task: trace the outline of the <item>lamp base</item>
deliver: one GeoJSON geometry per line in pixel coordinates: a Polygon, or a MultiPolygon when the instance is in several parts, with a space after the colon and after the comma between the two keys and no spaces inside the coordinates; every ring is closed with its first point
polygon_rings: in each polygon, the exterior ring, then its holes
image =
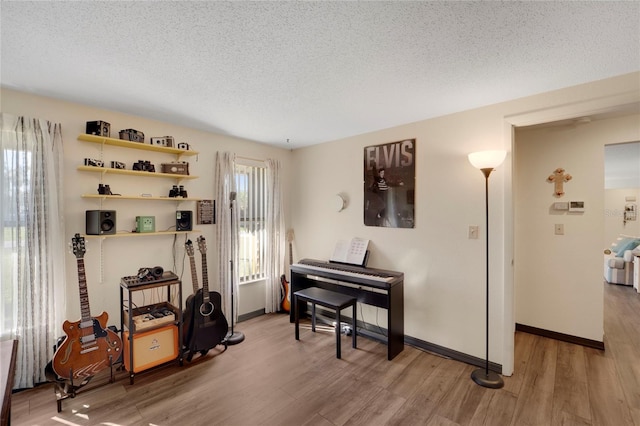
{"type": "Polygon", "coordinates": [[[503,380],[500,375],[492,371],[484,369],[480,368],[482,369],[477,369],[472,372],[471,377],[475,383],[479,385],[484,387],[497,389],[502,388],[504,384],[503,380]]]}
{"type": "Polygon", "coordinates": [[[228,345],[235,345],[240,343],[244,341],[245,337],[245,335],[241,332],[235,331],[234,333],[230,333],[225,337],[224,342],[228,345]]]}

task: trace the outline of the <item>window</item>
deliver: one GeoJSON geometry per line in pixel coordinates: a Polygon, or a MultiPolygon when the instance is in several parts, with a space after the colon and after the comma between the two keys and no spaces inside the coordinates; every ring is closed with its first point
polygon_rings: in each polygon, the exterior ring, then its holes
{"type": "Polygon", "coordinates": [[[43,365],[38,360],[52,359],[53,343],[59,334],[64,312],[59,307],[65,299],[65,267],[64,222],[59,219],[63,217],[61,167],[63,155],[60,125],[42,120],[0,113],[0,216],[0,288],[2,292],[2,302],[0,306],[0,327],[2,338],[17,339],[28,344],[19,346],[28,348],[27,356],[17,356],[14,389],[30,387],[37,383],[46,381],[43,365]]]}
{"type": "Polygon", "coordinates": [[[11,149],[2,149],[2,158],[0,162],[4,175],[1,180],[5,187],[0,191],[3,195],[4,202],[0,213],[1,243],[0,251],[2,260],[0,266],[0,279],[3,305],[0,305],[0,335],[3,339],[8,338],[17,326],[15,318],[15,301],[20,293],[18,286],[18,276],[20,269],[19,259],[24,259],[26,247],[19,243],[26,240],[26,231],[25,226],[27,219],[24,200],[28,200],[28,194],[34,189],[30,178],[31,174],[31,152],[11,149]]]}
{"type": "Polygon", "coordinates": [[[236,163],[235,170],[237,196],[236,201],[236,207],[239,218],[238,231],[238,271],[240,284],[265,278],[265,268],[266,232],[265,228],[266,210],[266,167],[253,165],[240,164],[236,163]]]}

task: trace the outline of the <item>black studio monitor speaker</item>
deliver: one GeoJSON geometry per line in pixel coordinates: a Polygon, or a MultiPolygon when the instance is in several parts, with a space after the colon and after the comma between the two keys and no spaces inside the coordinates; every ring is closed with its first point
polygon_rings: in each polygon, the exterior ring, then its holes
{"type": "Polygon", "coordinates": [[[193,215],[192,211],[186,211],[182,210],[176,212],[176,231],[192,231],[193,225],[193,215]]]}
{"type": "Polygon", "coordinates": [[[86,210],[86,234],[91,235],[108,235],[116,233],[116,211],[110,210],[86,210]]]}

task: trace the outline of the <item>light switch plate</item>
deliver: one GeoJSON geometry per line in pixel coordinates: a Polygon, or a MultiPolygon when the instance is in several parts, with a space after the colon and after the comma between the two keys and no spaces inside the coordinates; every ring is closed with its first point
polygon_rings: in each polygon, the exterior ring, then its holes
{"type": "Polygon", "coordinates": [[[468,239],[478,239],[479,230],[479,226],[475,225],[469,225],[468,234],[468,239]]]}

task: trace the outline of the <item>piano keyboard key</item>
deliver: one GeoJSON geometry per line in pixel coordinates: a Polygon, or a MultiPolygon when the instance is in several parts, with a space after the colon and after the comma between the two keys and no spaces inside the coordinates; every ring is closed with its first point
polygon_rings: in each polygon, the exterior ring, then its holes
{"type": "Polygon", "coordinates": [[[392,282],[397,279],[400,274],[395,274],[379,270],[356,267],[350,267],[346,265],[326,262],[304,259],[292,266],[319,271],[331,272],[337,274],[386,283],[392,282]]]}

